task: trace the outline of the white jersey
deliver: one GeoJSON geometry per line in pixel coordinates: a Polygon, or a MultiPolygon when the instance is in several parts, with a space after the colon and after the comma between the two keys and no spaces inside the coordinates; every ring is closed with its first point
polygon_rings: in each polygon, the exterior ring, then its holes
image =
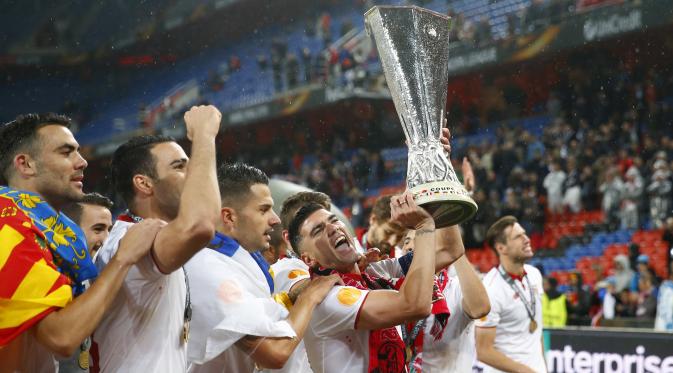
{"type": "Polygon", "coordinates": [[[321,304],[316,307],[305,336],[307,354],[312,368],[315,373],[367,372],[369,364],[369,330],[356,330],[355,325],[360,309],[366,298],[368,291],[348,286],[338,286],[331,290],[321,304]]]}
{"type": "Polygon", "coordinates": [[[309,268],[302,260],[294,258],[284,258],[277,261],[275,264],[271,265],[271,269],[274,277],[274,293],[288,292],[297,283],[303,280],[310,279],[309,268]]]}
{"type": "MultiPolygon", "coordinates": [[[[252,255],[233,240],[220,235],[223,243],[219,250],[205,249],[195,255],[185,266],[193,289],[191,298],[193,306],[192,331],[188,350],[188,357],[191,364],[190,372],[253,372],[255,364],[251,358],[234,344],[246,335],[269,337],[295,337],[296,333],[287,321],[288,311],[271,297],[270,285],[265,274],[252,255]]],[[[282,371],[289,372],[311,372],[305,356],[292,354],[282,371]]]]}
{"type": "Polygon", "coordinates": [[[476,359],[474,324],[473,320],[467,316],[463,307],[463,296],[458,278],[450,277],[448,283],[443,291],[450,312],[450,316],[441,339],[435,341],[431,334],[431,330],[434,320],[434,315],[430,315],[426,320],[422,356],[422,371],[427,373],[446,372],[471,372],[476,359]]]}
{"type": "MultiPolygon", "coordinates": [[[[489,296],[491,307],[490,313],[484,318],[476,321],[476,327],[496,327],[496,335],[494,343],[495,348],[513,360],[528,366],[537,372],[547,372],[542,349],[541,339],[542,333],[542,297],[543,291],[541,274],[534,266],[524,265],[524,269],[526,273],[523,282],[516,280],[515,284],[519,287],[526,300],[530,301],[530,286],[532,288],[535,299],[535,319],[538,326],[533,333],[529,333],[530,319],[525,307],[519,296],[503,278],[496,267],[491,269],[489,273],[484,277],[483,282],[489,296]]],[[[486,365],[485,372],[501,372],[486,365]]]]}
{"type": "MultiPolygon", "coordinates": [[[[183,321],[186,297],[186,284],[183,270],[177,270],[169,274],[160,273],[150,254],[148,254],[131,267],[110,309],[95,331],[93,337],[99,353],[98,365],[103,372],[185,372],[187,368],[186,346],[182,339],[183,321]]],[[[121,240],[133,223],[116,221],[107,240],[97,256],[96,264],[100,270],[106,266],[117,250],[121,240]]]]}
{"type": "MultiPolygon", "coordinates": [[[[426,319],[422,357],[423,365],[422,370],[429,373],[438,372],[470,372],[476,359],[476,353],[474,329],[474,322],[465,314],[462,301],[463,297],[458,278],[453,275],[443,291],[450,313],[444,333],[439,341],[435,341],[430,332],[434,321],[434,315],[431,315],[426,319]]],[[[412,254],[407,254],[397,258],[383,260],[369,265],[366,270],[368,274],[392,280],[403,277],[411,264],[412,254]]]]}

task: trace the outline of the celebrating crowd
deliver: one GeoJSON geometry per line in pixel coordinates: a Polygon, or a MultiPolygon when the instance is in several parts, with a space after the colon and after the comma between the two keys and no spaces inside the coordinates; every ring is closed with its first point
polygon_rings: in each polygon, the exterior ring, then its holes
{"type": "MultiPolygon", "coordinates": [[[[291,372],[348,372],[469,371],[477,357],[494,369],[538,372],[546,370],[542,348],[541,277],[539,271],[524,263],[534,255],[525,229],[510,215],[498,220],[488,231],[488,238],[502,262],[482,282],[467,259],[458,226],[437,228],[431,216],[408,193],[380,197],[381,214],[372,221],[367,235],[360,240],[331,212],[329,196],[318,192],[301,192],[283,202],[280,219],[275,213],[267,176],[255,166],[240,163],[216,165],[215,141],[222,116],[214,106],[198,106],[184,114],[187,137],[192,143],[190,156],[172,138],[145,134],[131,139],[115,150],[109,171],[128,209],[112,223],[107,198],[82,192],[86,162],[64,116],[28,114],[0,127],[0,140],[5,151],[1,158],[0,273],[3,309],[0,342],[1,371],[47,372],[61,370],[186,372],[281,370],[291,372]],[[384,242],[390,243],[390,251],[381,256],[384,242]]],[[[449,131],[444,129],[440,140],[449,156],[449,131]]]]}

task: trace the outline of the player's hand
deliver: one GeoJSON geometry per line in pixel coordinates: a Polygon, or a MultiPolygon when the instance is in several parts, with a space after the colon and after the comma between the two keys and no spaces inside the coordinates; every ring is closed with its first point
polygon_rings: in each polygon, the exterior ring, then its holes
{"type": "Polygon", "coordinates": [[[190,108],[190,110],[185,113],[184,117],[187,133],[187,137],[191,142],[196,134],[201,134],[215,137],[219,131],[222,116],[219,110],[214,105],[203,105],[201,106],[194,106],[190,108]]]}
{"type": "Polygon", "coordinates": [[[127,232],[119,243],[119,248],[115,256],[119,260],[124,263],[131,264],[135,264],[151,250],[156,236],[160,229],[168,223],[158,219],[146,219],[129,228],[127,232]]]}
{"type": "Polygon", "coordinates": [[[440,141],[444,149],[446,157],[450,158],[451,149],[450,140],[451,136],[450,131],[448,128],[444,127],[441,129],[440,140],[440,141]]]}
{"type": "Polygon", "coordinates": [[[475,178],[471,164],[467,157],[464,156],[461,169],[463,176],[463,184],[465,188],[468,192],[472,192],[475,190],[476,184],[475,178]]]}
{"type": "Polygon", "coordinates": [[[388,255],[381,255],[381,251],[377,248],[369,248],[365,254],[360,255],[357,263],[359,268],[360,272],[364,272],[367,267],[370,263],[374,263],[388,258],[388,255]]]}
{"type": "Polygon", "coordinates": [[[390,203],[391,209],[391,220],[394,221],[407,228],[416,230],[422,227],[434,229],[434,221],[427,211],[416,204],[410,192],[406,191],[405,193],[399,196],[393,196],[390,203]]]}
{"type": "Polygon", "coordinates": [[[330,290],[336,285],[343,285],[343,282],[339,276],[335,275],[328,276],[318,276],[315,278],[311,279],[309,284],[305,287],[299,296],[299,299],[305,298],[316,304],[318,304],[322,302],[330,290]]]}

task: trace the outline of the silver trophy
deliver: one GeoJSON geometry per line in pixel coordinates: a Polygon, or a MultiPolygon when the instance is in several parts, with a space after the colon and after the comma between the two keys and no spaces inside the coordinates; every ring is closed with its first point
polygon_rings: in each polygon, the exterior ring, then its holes
{"type": "Polygon", "coordinates": [[[364,15],[367,33],[372,36],[377,47],[388,86],[409,146],[407,178],[407,187],[418,204],[423,206],[433,217],[437,227],[441,227],[458,224],[472,217],[477,210],[477,206],[458,179],[450,162],[447,158],[439,140],[445,114],[448,80],[448,61],[450,21],[447,16],[415,6],[375,6],[364,15]]]}

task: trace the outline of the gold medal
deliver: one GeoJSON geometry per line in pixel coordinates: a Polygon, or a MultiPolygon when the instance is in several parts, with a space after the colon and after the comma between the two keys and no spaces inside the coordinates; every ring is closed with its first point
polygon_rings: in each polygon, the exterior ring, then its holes
{"type": "Polygon", "coordinates": [[[87,350],[82,350],[84,351],[80,351],[78,358],[78,364],[80,368],[84,370],[88,370],[89,368],[89,351],[87,350]]]}
{"type": "Polygon", "coordinates": [[[183,328],[182,337],[183,343],[185,343],[188,341],[189,335],[189,330],[190,324],[188,320],[185,320],[183,324],[183,328]]]}
{"type": "Polygon", "coordinates": [[[535,320],[531,320],[530,324],[529,325],[529,331],[530,333],[534,333],[537,328],[537,322],[535,320]]]}

